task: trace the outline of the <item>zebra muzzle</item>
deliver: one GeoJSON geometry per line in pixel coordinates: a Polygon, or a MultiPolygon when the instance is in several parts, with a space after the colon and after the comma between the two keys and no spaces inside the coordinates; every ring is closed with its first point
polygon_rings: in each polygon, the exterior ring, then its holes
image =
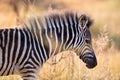
{"type": "Polygon", "coordinates": [[[80,60],[81,58],[83,62],[86,63],[86,66],[91,69],[92,68],[93,68],[97,65],[97,61],[95,56],[94,53],[95,52],[91,53],[85,53],[84,55],[80,56],[80,60]]]}

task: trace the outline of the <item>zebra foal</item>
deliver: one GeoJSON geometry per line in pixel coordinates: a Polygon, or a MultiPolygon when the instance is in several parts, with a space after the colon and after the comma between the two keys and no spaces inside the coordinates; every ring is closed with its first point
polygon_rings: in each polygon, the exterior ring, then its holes
{"type": "Polygon", "coordinates": [[[95,56],[94,51],[92,47],[91,36],[89,29],[91,25],[92,22],[88,16],[84,14],[80,14],[72,12],[65,12],[61,13],[56,13],[48,15],[42,17],[38,16],[30,19],[23,24],[21,28],[1,29],[0,30],[0,75],[3,76],[1,75],[19,74],[23,80],[38,80],[38,76],[39,71],[42,66],[50,57],[55,55],[60,52],[67,50],[74,51],[83,61],[86,65],[88,68],[92,68],[96,66],[97,65],[97,61],[95,56]]]}

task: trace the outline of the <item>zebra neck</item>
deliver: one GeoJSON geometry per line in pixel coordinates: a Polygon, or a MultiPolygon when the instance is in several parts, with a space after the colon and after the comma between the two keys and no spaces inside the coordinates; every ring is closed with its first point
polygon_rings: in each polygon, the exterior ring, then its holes
{"type": "Polygon", "coordinates": [[[54,56],[63,51],[64,51],[63,48],[63,44],[61,44],[61,41],[56,39],[54,38],[56,37],[52,37],[48,36],[49,39],[45,40],[44,41],[44,45],[49,55],[49,57],[50,57],[54,56]]]}

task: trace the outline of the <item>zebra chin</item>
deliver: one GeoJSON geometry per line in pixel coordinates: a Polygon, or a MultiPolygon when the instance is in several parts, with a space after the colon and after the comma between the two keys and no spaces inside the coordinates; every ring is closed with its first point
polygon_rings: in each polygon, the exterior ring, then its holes
{"type": "Polygon", "coordinates": [[[86,67],[90,69],[94,68],[97,64],[97,60],[95,54],[94,56],[94,52],[92,53],[85,53],[84,55],[80,56],[80,60],[81,58],[83,62],[86,63],[86,67]]]}

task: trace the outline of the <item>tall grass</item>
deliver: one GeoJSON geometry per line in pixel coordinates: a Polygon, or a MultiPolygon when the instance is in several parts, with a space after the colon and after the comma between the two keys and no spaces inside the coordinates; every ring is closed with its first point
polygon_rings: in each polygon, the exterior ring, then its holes
{"type": "Polygon", "coordinates": [[[41,73],[40,78],[40,80],[119,80],[120,78],[120,66],[119,59],[120,55],[118,50],[116,49],[112,43],[112,41],[108,35],[108,33],[106,32],[102,32],[98,37],[93,39],[93,45],[96,55],[98,62],[98,64],[96,68],[92,69],[87,69],[84,63],[80,60],[79,59],[73,52],[68,52],[70,51],[62,53],[59,55],[57,55],[59,57],[56,57],[56,64],[52,64],[52,62],[48,61],[44,66],[41,73]],[[64,57],[62,57],[64,55],[67,55],[64,57]],[[112,44],[111,45],[111,46],[108,45],[112,44]],[[61,55],[62,55],[61,57],[60,55],[61,55]]]}
{"type": "MultiPolygon", "coordinates": [[[[95,51],[98,62],[98,66],[93,69],[87,69],[85,65],[75,54],[75,53],[69,51],[60,53],[60,54],[51,59],[50,59],[44,64],[42,69],[40,73],[39,79],[42,80],[120,80],[120,64],[119,60],[120,56],[120,29],[119,25],[120,25],[119,21],[120,17],[120,1],[118,0],[92,0],[88,1],[78,0],[56,0],[55,2],[60,2],[65,3],[63,4],[67,6],[64,8],[70,9],[84,11],[89,13],[94,20],[94,24],[91,31],[93,36],[93,47],[95,51]],[[104,26],[108,26],[107,27],[104,31],[104,26]]],[[[6,27],[13,26],[16,22],[16,18],[15,14],[10,6],[5,4],[5,5],[0,3],[0,12],[1,10],[0,17],[0,28],[4,28],[6,27]],[[9,10],[9,14],[8,12],[9,10]]],[[[7,77],[3,76],[5,77],[0,77],[0,80],[20,80],[20,77],[18,76],[9,76],[7,77]]],[[[44,9],[40,7],[38,8],[31,8],[31,11],[29,11],[29,15],[27,15],[28,17],[31,15],[41,12],[41,9],[44,9]]],[[[51,1],[53,2],[55,1],[53,0],[51,1]]]]}
{"type": "MultiPolygon", "coordinates": [[[[120,53],[115,47],[112,43],[112,41],[108,35],[107,32],[103,32],[97,37],[93,38],[93,47],[95,51],[98,62],[98,66],[93,69],[90,69],[86,68],[85,64],[75,55],[75,53],[69,51],[63,52],[53,58],[50,59],[44,64],[42,69],[40,73],[39,79],[42,80],[120,80],[120,62],[119,64],[120,53]],[[111,46],[107,46],[110,44],[111,42],[111,46]]],[[[8,77],[1,77],[0,80],[20,80],[19,76],[10,76],[8,77]]]]}

